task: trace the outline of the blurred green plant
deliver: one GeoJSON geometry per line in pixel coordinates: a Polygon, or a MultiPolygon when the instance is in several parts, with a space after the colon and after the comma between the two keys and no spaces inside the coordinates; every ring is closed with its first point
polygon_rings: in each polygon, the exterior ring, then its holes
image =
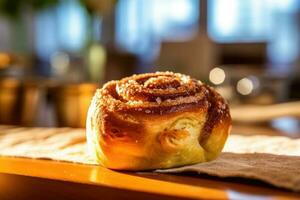
{"type": "Polygon", "coordinates": [[[88,13],[92,15],[96,14],[98,15],[102,15],[111,11],[114,6],[117,2],[117,0],[80,0],[81,4],[87,9],[88,13]]]}
{"type": "MultiPolygon", "coordinates": [[[[29,32],[25,22],[23,13],[26,12],[33,13],[54,6],[58,4],[60,0],[0,0],[0,14],[8,19],[9,25],[12,31],[12,38],[15,38],[11,41],[11,45],[14,52],[21,53],[28,53],[30,44],[27,39],[29,32]]],[[[33,14],[28,16],[34,16],[33,14]]]]}
{"type": "MultiPolygon", "coordinates": [[[[24,19],[24,13],[30,13],[29,16],[33,18],[35,16],[35,12],[41,11],[59,5],[63,1],[76,1],[74,0],[0,0],[0,15],[7,17],[11,27],[14,40],[12,42],[13,49],[18,52],[27,52],[27,48],[29,45],[26,39],[27,35],[31,33],[26,29],[28,29],[27,24],[24,19]]],[[[94,19],[100,16],[100,17],[110,13],[117,2],[117,0],[77,0],[86,10],[89,15],[87,19],[89,25],[88,32],[89,32],[86,37],[87,43],[86,41],[88,47],[94,42],[93,37],[93,27],[94,19]]]]}
{"type": "Polygon", "coordinates": [[[48,8],[48,7],[56,5],[59,1],[60,0],[0,0],[0,14],[4,15],[13,19],[20,17],[20,12],[21,14],[22,9],[27,8],[29,7],[35,11],[37,11],[48,8]]]}
{"type": "MultiPolygon", "coordinates": [[[[23,8],[29,7],[35,11],[39,11],[56,5],[62,0],[0,0],[0,14],[4,15],[11,18],[15,18],[20,17],[20,14],[23,8]]],[[[82,5],[87,9],[88,13],[92,15],[95,14],[99,14],[101,15],[107,12],[111,11],[111,10],[114,6],[116,4],[117,0],[79,0],[82,5]]]]}

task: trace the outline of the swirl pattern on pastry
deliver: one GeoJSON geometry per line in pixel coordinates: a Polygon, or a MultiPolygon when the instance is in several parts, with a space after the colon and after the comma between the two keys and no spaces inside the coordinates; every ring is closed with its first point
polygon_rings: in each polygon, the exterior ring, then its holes
{"type": "Polygon", "coordinates": [[[177,73],[167,72],[159,72],[136,75],[117,81],[110,81],[97,91],[90,106],[87,122],[87,137],[90,150],[95,156],[100,164],[110,168],[131,170],[161,168],[165,168],[207,161],[216,157],[222,149],[228,135],[231,122],[228,106],[220,95],[210,87],[188,76],[177,73]]]}

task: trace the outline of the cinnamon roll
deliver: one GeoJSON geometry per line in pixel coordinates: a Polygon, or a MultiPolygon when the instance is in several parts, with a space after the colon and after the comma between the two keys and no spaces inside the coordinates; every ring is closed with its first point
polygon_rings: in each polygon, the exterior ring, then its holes
{"type": "Polygon", "coordinates": [[[89,151],[96,159],[98,163],[108,168],[122,170],[142,170],[162,168],[168,168],[209,161],[216,158],[222,149],[229,133],[231,125],[231,119],[228,106],[222,97],[212,88],[186,75],[169,72],[158,72],[130,76],[118,81],[111,81],[105,84],[102,88],[97,90],[92,101],[88,112],[87,123],[87,138],[89,151]]]}

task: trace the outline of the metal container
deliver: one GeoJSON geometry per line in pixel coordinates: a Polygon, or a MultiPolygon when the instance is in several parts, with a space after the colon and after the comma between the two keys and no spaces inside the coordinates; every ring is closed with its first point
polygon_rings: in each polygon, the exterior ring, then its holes
{"type": "Polygon", "coordinates": [[[5,79],[0,79],[0,124],[17,124],[19,120],[20,112],[20,106],[19,101],[20,103],[21,84],[18,80],[10,78],[3,78],[5,79]]]}
{"type": "Polygon", "coordinates": [[[0,124],[9,124],[27,126],[35,126],[37,121],[37,117],[40,109],[40,105],[45,89],[44,84],[40,81],[29,80],[23,81],[11,78],[4,78],[0,80],[0,124]]]}
{"type": "Polygon", "coordinates": [[[43,109],[41,106],[45,100],[46,88],[46,84],[42,81],[24,81],[22,85],[22,94],[21,98],[22,102],[20,103],[21,107],[21,113],[20,124],[23,126],[35,126],[39,124],[41,110],[43,109]]]}
{"type": "Polygon", "coordinates": [[[99,85],[94,83],[82,83],[80,84],[68,84],[60,86],[57,86],[52,89],[52,93],[54,97],[54,104],[56,113],[57,123],[58,126],[77,127],[81,127],[81,128],[85,127],[87,114],[88,109],[92,98],[95,92],[99,85]]]}

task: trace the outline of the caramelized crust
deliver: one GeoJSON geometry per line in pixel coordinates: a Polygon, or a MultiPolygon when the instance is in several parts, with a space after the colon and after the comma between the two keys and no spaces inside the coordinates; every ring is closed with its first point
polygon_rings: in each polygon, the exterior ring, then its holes
{"type": "Polygon", "coordinates": [[[110,81],[97,91],[92,101],[89,111],[87,121],[87,138],[90,151],[97,159],[99,163],[109,168],[131,170],[139,170],[159,168],[165,168],[207,161],[213,159],[221,152],[229,132],[231,121],[228,105],[224,101],[222,97],[210,87],[188,76],[176,73],[168,72],[159,72],[131,76],[118,81],[110,81]]]}

